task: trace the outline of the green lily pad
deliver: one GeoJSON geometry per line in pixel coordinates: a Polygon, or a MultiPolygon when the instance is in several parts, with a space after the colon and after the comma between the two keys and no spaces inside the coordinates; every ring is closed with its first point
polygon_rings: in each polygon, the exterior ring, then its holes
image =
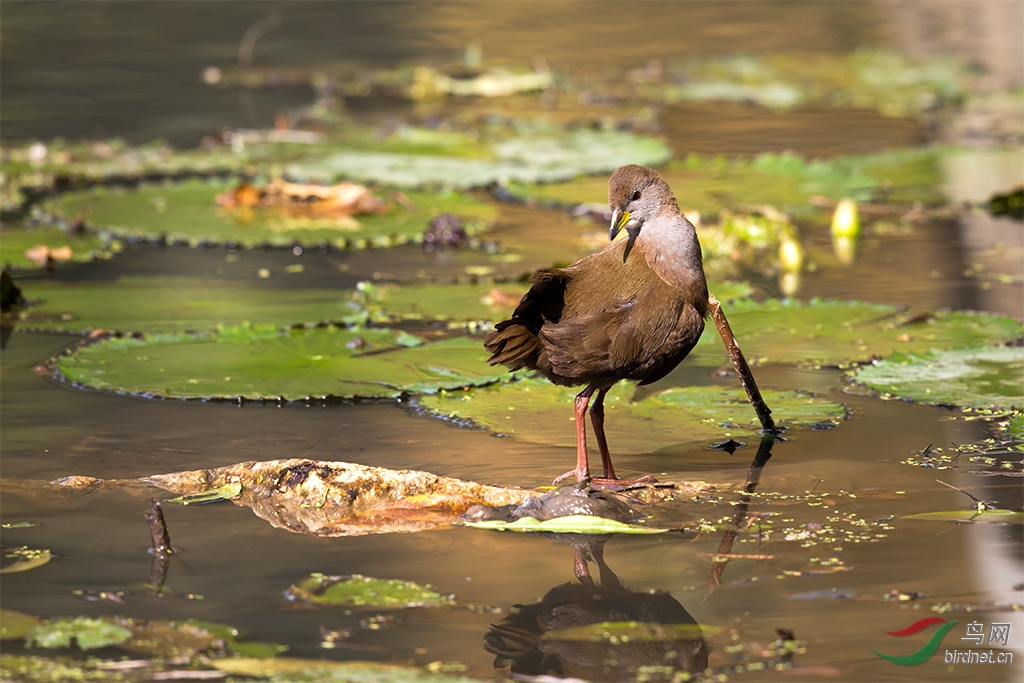
{"type": "Polygon", "coordinates": [[[1005,510],[958,510],[952,511],[921,513],[902,516],[903,519],[968,523],[995,523],[1024,525],[1024,512],[1005,510]]]}
{"type": "MultiPolygon", "coordinates": [[[[210,281],[193,278],[133,277],[110,282],[87,282],[19,281],[29,309],[18,313],[19,325],[24,329],[83,334],[96,330],[120,333],[162,333],[214,331],[218,326],[240,324],[290,326],[332,322],[345,324],[394,322],[411,319],[448,320],[457,323],[472,321],[497,321],[508,318],[529,286],[521,283],[491,284],[387,285],[361,284],[356,291],[329,289],[285,289],[255,288],[251,284],[228,281],[210,281]]],[[[723,283],[713,284],[713,290],[723,302],[749,296],[752,290],[747,283],[723,283]]]]}
{"type": "Polygon", "coordinates": [[[281,331],[275,327],[241,326],[223,328],[212,334],[153,335],[142,339],[109,339],[79,349],[58,359],[59,372],[69,381],[99,389],[145,395],[181,398],[230,398],[302,400],[312,396],[397,398],[404,392],[432,392],[488,383],[508,375],[485,364],[487,354],[478,340],[458,338],[407,348],[409,336],[378,329],[353,330],[335,327],[281,331]]]}
{"type": "Polygon", "coordinates": [[[314,572],[310,577],[289,588],[285,596],[291,601],[320,605],[390,608],[435,607],[454,603],[452,598],[440,594],[429,587],[423,587],[407,581],[380,579],[355,574],[348,577],[330,576],[314,572]]]}
{"type": "Polygon", "coordinates": [[[0,640],[15,640],[24,638],[26,634],[34,628],[40,625],[41,621],[38,617],[13,610],[5,609],[0,609],[0,640]]]}
{"type": "Polygon", "coordinates": [[[548,135],[536,133],[495,142],[490,147],[491,159],[475,159],[433,155],[401,154],[388,152],[348,150],[288,164],[286,174],[303,182],[332,182],[341,178],[406,187],[441,186],[459,189],[467,189],[508,182],[538,183],[564,181],[580,175],[611,172],[620,166],[631,163],[652,166],[661,165],[669,160],[672,151],[659,139],[626,132],[580,130],[548,135]]]}
{"type": "Polygon", "coordinates": [[[568,515],[542,521],[532,517],[522,517],[514,521],[493,520],[474,522],[463,522],[462,525],[475,528],[504,531],[595,534],[654,534],[667,533],[670,529],[647,527],[640,525],[623,523],[619,521],[591,515],[568,515]]]}
{"type": "MultiPolygon", "coordinates": [[[[850,197],[859,201],[868,201],[884,190],[886,200],[896,202],[920,201],[930,204],[942,203],[943,197],[939,187],[942,181],[941,164],[942,150],[927,149],[883,153],[826,160],[807,160],[790,153],[766,153],[749,160],[729,160],[692,154],[669,165],[660,172],[673,190],[683,211],[698,211],[703,217],[716,216],[721,209],[737,210],[765,205],[771,205],[797,216],[806,216],[818,211],[811,203],[811,197],[822,196],[834,198],[850,197]]],[[[583,204],[604,204],[607,196],[607,177],[585,177],[563,183],[543,184],[512,183],[507,187],[516,196],[543,201],[555,201],[572,206],[583,204]]],[[[699,235],[716,228],[708,224],[697,229],[699,235]]]]}
{"type": "Polygon", "coordinates": [[[80,649],[85,650],[96,649],[126,642],[132,637],[132,630],[115,624],[104,618],[97,619],[80,617],[71,619],[59,619],[48,621],[30,630],[25,636],[28,645],[45,648],[65,648],[70,646],[74,640],[80,649]]]}
{"type": "MultiPolygon", "coordinates": [[[[1010,318],[967,312],[942,312],[913,316],[899,314],[894,306],[852,302],[815,300],[805,303],[792,300],[769,300],[763,303],[741,300],[722,307],[748,361],[755,364],[768,362],[797,363],[808,365],[841,365],[886,356],[898,351],[903,353],[1011,342],[1023,334],[1024,326],[1010,318]]],[[[725,358],[720,339],[713,325],[708,324],[695,352],[706,363],[709,353],[720,360],[725,358]]]]}
{"type": "Polygon", "coordinates": [[[853,378],[885,394],[925,403],[940,403],[973,408],[1024,408],[1024,386],[1021,381],[1024,371],[1024,347],[999,346],[937,351],[919,354],[897,353],[872,365],[863,366],[850,374],[853,378]]]}
{"type": "MultiPolygon", "coordinates": [[[[636,403],[629,402],[634,390],[629,383],[619,383],[605,398],[606,414],[605,429],[614,452],[648,452],[674,444],[706,441],[739,435],[755,438],[761,425],[741,387],[697,386],[667,389],[636,403]]],[[[569,447],[576,445],[572,405],[578,388],[559,387],[539,378],[524,380],[462,392],[447,392],[418,398],[418,403],[443,416],[467,418],[496,432],[514,435],[531,442],[569,447]]],[[[778,425],[795,427],[838,423],[846,417],[846,410],[842,404],[802,392],[761,391],[778,425]]]]}
{"type": "Polygon", "coordinates": [[[193,180],[163,185],[147,185],[135,190],[102,188],[65,194],[46,202],[47,210],[70,220],[82,216],[89,226],[122,237],[178,240],[192,243],[233,241],[243,246],[253,246],[265,243],[278,246],[331,244],[340,247],[390,246],[419,241],[431,218],[442,213],[453,213],[471,221],[488,221],[496,216],[496,208],[470,196],[453,192],[406,192],[400,197],[393,192],[381,191],[377,193],[392,205],[386,213],[343,218],[290,215],[272,208],[230,209],[217,205],[215,197],[232,189],[233,185],[225,182],[193,180]]]}
{"type": "Polygon", "coordinates": [[[19,269],[30,269],[41,268],[45,262],[31,256],[45,253],[44,249],[49,249],[57,263],[72,263],[88,261],[97,258],[108,258],[122,250],[123,246],[119,241],[110,239],[106,236],[88,232],[72,233],[55,226],[36,226],[29,228],[5,224],[0,241],[0,263],[19,269]]]}
{"type": "Polygon", "coordinates": [[[225,500],[230,500],[238,496],[241,492],[242,487],[239,482],[232,482],[221,486],[201,493],[177,497],[166,501],[171,502],[179,503],[183,505],[196,504],[200,504],[225,500]]]}
{"type": "Polygon", "coordinates": [[[19,324],[26,328],[69,333],[85,333],[95,330],[124,333],[160,333],[212,331],[219,325],[237,325],[243,323],[284,326],[295,324],[364,321],[367,313],[351,298],[351,292],[328,289],[258,289],[249,284],[225,281],[210,282],[192,278],[132,277],[110,282],[71,282],[35,281],[22,284],[23,295],[28,300],[29,308],[19,314],[19,324]]]}
{"type": "Polygon", "coordinates": [[[888,116],[910,116],[965,96],[970,71],[966,64],[947,57],[935,57],[925,60],[915,60],[891,51],[864,49],[848,53],[816,55],[782,52],[756,56],[734,56],[687,61],[671,65],[672,82],[640,85],[640,96],[656,101],[719,101],[754,102],[775,109],[790,109],[799,105],[813,103],[842,107],[873,108],[888,116]]]}
{"type": "Polygon", "coordinates": [[[7,553],[8,557],[17,557],[16,561],[0,569],[0,574],[7,574],[18,573],[31,570],[46,564],[52,559],[52,555],[50,551],[46,549],[38,549],[20,548],[7,553]]]}

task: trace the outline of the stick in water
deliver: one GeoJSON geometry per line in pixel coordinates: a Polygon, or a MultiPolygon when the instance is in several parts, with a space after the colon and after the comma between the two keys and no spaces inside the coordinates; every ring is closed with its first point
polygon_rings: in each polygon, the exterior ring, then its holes
{"type": "Polygon", "coordinates": [[[763,431],[777,434],[780,430],[776,426],[771,415],[771,411],[765,403],[758,389],[751,371],[740,349],[719,302],[712,294],[709,298],[712,316],[732,361],[734,367],[762,426],[763,431]]]}

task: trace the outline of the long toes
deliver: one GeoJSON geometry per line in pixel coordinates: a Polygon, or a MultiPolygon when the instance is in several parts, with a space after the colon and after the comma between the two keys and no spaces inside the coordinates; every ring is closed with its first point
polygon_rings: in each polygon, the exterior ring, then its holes
{"type": "Polygon", "coordinates": [[[582,482],[586,480],[586,477],[580,478],[579,474],[575,469],[566,472],[561,475],[557,477],[553,480],[552,484],[557,484],[571,477],[575,476],[578,482],[582,482]]]}

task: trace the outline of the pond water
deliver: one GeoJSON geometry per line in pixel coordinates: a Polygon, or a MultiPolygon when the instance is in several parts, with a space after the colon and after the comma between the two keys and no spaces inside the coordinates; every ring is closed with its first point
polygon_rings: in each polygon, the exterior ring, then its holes
{"type": "MultiPolygon", "coordinates": [[[[163,507],[174,546],[163,595],[153,599],[143,588],[152,564],[144,510],[161,489],[132,483],[84,491],[53,488],[44,483],[70,474],[121,480],[256,460],[305,458],[425,471],[490,484],[540,487],[570,466],[574,452],[422,415],[408,400],[266,405],[146,399],[77,388],[55,381],[38,367],[80,338],[13,329],[0,357],[3,414],[2,523],[35,522],[36,526],[2,531],[3,546],[49,548],[55,559],[33,571],[3,576],[1,606],[36,615],[122,615],[145,619],[200,619],[244,628],[250,639],[288,645],[288,656],[401,663],[460,662],[467,677],[502,680],[511,671],[483,648],[485,635],[516,606],[536,603],[555,587],[574,581],[574,546],[566,539],[455,527],[417,533],[323,538],[287,532],[230,503],[163,507]],[[303,607],[285,599],[285,590],[314,572],[410,580],[455,596],[454,606],[391,611],[303,607]],[[329,631],[351,631],[333,650],[320,646],[329,631]]],[[[664,480],[703,480],[716,488],[705,500],[677,501],[672,512],[685,533],[610,537],[602,557],[624,586],[617,599],[636,606],[651,591],[670,594],[703,629],[711,647],[706,666],[732,680],[811,680],[1014,681],[1024,673],[1024,621],[1020,617],[1023,548],[1020,525],[967,524],[901,519],[911,513],[970,509],[974,502],[936,479],[1015,511],[1024,505],[1018,450],[994,455],[995,462],[941,470],[903,463],[928,448],[982,442],[989,434],[981,423],[957,419],[957,411],[869,397],[849,389],[838,369],[771,364],[754,367],[761,388],[802,388],[843,402],[851,417],[835,429],[795,431],[774,446],[755,484],[758,495],[743,497],[757,443],[730,453],[687,441],[652,452],[616,453],[620,473],[652,473],[664,480]],[[885,634],[929,615],[958,621],[944,647],[960,647],[966,622],[1010,623],[1011,665],[947,666],[941,652],[919,667],[896,666],[871,652],[906,654],[926,641],[902,642],[885,634]],[[709,591],[723,530],[699,531],[695,521],[728,519],[746,502],[745,530],[772,516],[796,538],[761,542],[748,533],[709,591]],[[802,644],[791,669],[772,671],[779,629],[791,631],[802,644]],[[917,592],[917,600],[888,600],[890,591],[917,592]],[[734,671],[750,660],[770,663],[760,670],[734,671]]],[[[152,6],[136,3],[4,4],[3,140],[122,136],[140,142],[162,137],[187,148],[224,127],[270,125],[278,109],[303,104],[310,92],[301,87],[245,93],[202,86],[198,76],[208,64],[232,65],[244,30],[275,11],[282,20],[258,42],[253,59],[262,66],[306,68],[341,59],[377,63],[456,60],[474,39],[496,63],[527,63],[540,56],[553,68],[598,73],[642,67],[648,60],[785,50],[835,54],[864,46],[938,52],[959,46],[980,65],[999,64],[1003,56],[950,37],[945,24],[961,16],[962,5],[930,10],[931,3],[185,3],[152,6]]],[[[805,275],[798,295],[897,304],[917,313],[943,309],[981,310],[1022,319],[1024,296],[1020,278],[988,280],[964,274],[972,264],[1024,252],[1020,222],[975,214],[932,217],[901,234],[868,234],[851,268],[830,267],[828,227],[817,220],[800,224],[810,255],[824,266],[805,275]]],[[[489,261],[482,251],[466,250],[441,259],[414,246],[359,251],[198,248],[136,244],[111,259],[18,276],[26,293],[38,281],[89,282],[144,275],[189,276],[210,284],[240,282],[256,297],[270,289],[351,288],[356,281],[445,282],[489,261]]],[[[805,108],[783,114],[748,105],[696,104],[668,107],[659,124],[678,157],[693,152],[740,157],[786,149],[814,159],[918,146],[930,140],[928,126],[915,117],[884,117],[872,111],[805,108]]],[[[580,256],[603,227],[556,210],[503,203],[480,191],[499,213],[486,239],[523,245],[521,261],[498,265],[493,277],[513,280],[534,269],[580,256]]],[[[644,663],[639,651],[608,656],[581,642],[565,642],[563,675],[595,680],[628,680],[627,666],[644,663]]],[[[707,368],[684,364],[654,387],[735,383],[707,368]]],[[[408,114],[408,104],[383,102],[358,113],[368,120],[408,114]]],[[[750,276],[759,295],[780,296],[774,278],[750,276]]],[[[976,3],[994,17],[1007,3],[976,3]]],[[[997,30],[990,49],[1008,49],[997,30]]],[[[22,648],[4,641],[4,654],[22,648]]]]}

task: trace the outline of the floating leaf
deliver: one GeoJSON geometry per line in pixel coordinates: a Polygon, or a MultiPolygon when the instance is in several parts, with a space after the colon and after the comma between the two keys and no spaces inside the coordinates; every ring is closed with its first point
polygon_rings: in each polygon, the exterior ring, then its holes
{"type": "Polygon", "coordinates": [[[72,233],[54,226],[34,226],[29,228],[9,226],[5,222],[3,238],[0,242],[0,263],[22,269],[32,269],[41,267],[39,261],[30,255],[33,249],[40,247],[56,251],[67,249],[69,258],[60,259],[65,262],[78,262],[91,260],[96,257],[107,258],[123,249],[121,242],[91,233],[72,233]]]}
{"type": "Polygon", "coordinates": [[[864,366],[851,373],[852,378],[881,392],[923,403],[940,403],[972,408],[1024,408],[1024,385],[1020,382],[1024,372],[1024,347],[986,347],[937,351],[920,354],[897,354],[871,365],[864,366]]]}
{"type": "MultiPolygon", "coordinates": [[[[761,428],[753,409],[741,387],[697,386],[668,389],[634,403],[629,400],[635,389],[627,383],[619,383],[609,392],[605,400],[606,414],[605,428],[613,450],[617,452],[649,452],[669,445],[721,439],[725,434],[755,437],[761,428]]],[[[574,395],[579,389],[559,387],[541,379],[525,379],[516,382],[478,389],[471,392],[450,392],[417,399],[420,404],[441,415],[468,418],[496,432],[515,435],[528,441],[561,446],[575,446],[572,408],[574,395]]],[[[837,423],[845,418],[846,411],[842,404],[796,391],[785,392],[767,390],[762,393],[778,425],[792,427],[837,423]]]]}
{"type": "Polygon", "coordinates": [[[419,241],[431,218],[441,213],[451,213],[481,222],[497,216],[494,207],[467,195],[450,192],[430,193],[409,191],[385,213],[351,218],[288,215],[270,208],[229,209],[216,205],[215,197],[233,187],[225,182],[188,181],[166,185],[146,185],[136,190],[97,188],[92,190],[68,193],[47,202],[47,209],[62,217],[88,216],[88,225],[119,236],[204,242],[234,242],[243,246],[254,246],[264,243],[281,246],[301,245],[316,246],[322,242],[341,247],[389,246],[419,241]]]}
{"type": "Polygon", "coordinates": [[[417,531],[449,525],[474,504],[496,506],[521,503],[532,494],[531,490],[488,486],[413,470],[392,470],[349,463],[293,459],[259,462],[245,462],[226,467],[149,476],[145,481],[175,493],[195,494],[233,482],[241,483],[241,493],[231,500],[237,505],[251,507],[255,514],[279,528],[320,536],[342,536],[417,531]]]}
{"type": "Polygon", "coordinates": [[[58,358],[60,372],[70,381],[100,389],[137,394],[183,398],[231,398],[303,400],[311,396],[395,398],[406,392],[433,392],[493,382],[506,374],[485,364],[487,355],[478,339],[456,338],[408,348],[406,338],[388,330],[372,329],[355,330],[332,327],[283,331],[273,328],[244,325],[236,327],[226,327],[213,334],[151,336],[144,339],[110,339],[78,349],[71,355],[58,358]]]}
{"type": "Polygon", "coordinates": [[[577,130],[561,132],[557,135],[530,134],[497,142],[491,145],[492,159],[476,159],[370,151],[347,150],[289,164],[286,168],[287,176],[303,181],[330,182],[342,178],[407,187],[438,186],[467,189],[512,181],[526,183],[564,181],[580,175],[610,172],[627,163],[656,166],[667,162],[672,152],[662,140],[626,132],[577,130]]]}
{"type": "MultiPolygon", "coordinates": [[[[740,300],[723,307],[737,339],[748,361],[832,365],[839,365],[888,355],[896,351],[911,352],[1009,342],[1019,337],[1024,329],[1020,323],[1010,318],[967,312],[938,312],[914,316],[900,315],[894,306],[855,302],[814,300],[804,303],[789,299],[758,302],[740,300]]],[[[715,355],[722,356],[721,342],[713,326],[708,326],[698,345],[697,355],[710,353],[710,346],[716,347],[715,355]]]]}
{"type": "Polygon", "coordinates": [[[502,531],[595,534],[654,534],[667,533],[669,529],[648,527],[590,515],[569,515],[542,521],[532,517],[522,517],[511,522],[500,520],[494,520],[475,522],[462,522],[462,524],[469,527],[502,531]]]}
{"type": "Polygon", "coordinates": [[[27,633],[42,623],[38,617],[13,610],[5,609],[0,609],[0,640],[15,640],[24,638],[27,633]]]}
{"type": "Polygon", "coordinates": [[[1005,510],[997,510],[987,509],[985,510],[965,510],[919,513],[901,516],[905,519],[967,523],[990,523],[1024,525],[1024,512],[1005,510]]]}
{"type": "Polygon", "coordinates": [[[37,568],[48,563],[52,558],[51,552],[46,549],[38,550],[25,548],[21,548],[16,550],[8,552],[8,556],[14,556],[19,559],[0,570],[0,574],[10,574],[22,572],[37,568]]]}
{"type": "MultiPolygon", "coordinates": [[[[824,196],[836,199],[846,196],[862,201],[871,200],[874,192],[884,187],[890,201],[923,201],[933,205],[944,200],[935,188],[942,182],[939,152],[934,150],[910,150],[824,160],[807,160],[790,153],[764,153],[752,159],[725,160],[718,157],[691,155],[672,163],[660,172],[673,190],[681,208],[687,212],[699,212],[704,220],[697,230],[700,237],[717,228],[710,222],[723,208],[735,211],[748,210],[764,205],[771,205],[795,215],[807,216],[817,211],[811,202],[812,197],[824,196]]],[[[603,206],[607,193],[607,177],[582,177],[565,183],[537,184],[512,183],[507,188],[513,195],[542,202],[553,200],[568,206],[589,205],[603,206]]]]}
{"type": "Polygon", "coordinates": [[[182,496],[168,500],[167,502],[179,503],[183,505],[214,502],[222,500],[230,500],[238,496],[241,491],[241,484],[237,482],[230,482],[220,487],[197,494],[182,496]]]}
{"type": "Polygon", "coordinates": [[[25,636],[28,645],[45,648],[65,648],[70,646],[74,640],[80,649],[85,650],[95,649],[123,643],[132,637],[132,630],[113,623],[105,618],[80,618],[50,620],[30,630],[25,636]]]}
{"type": "Polygon", "coordinates": [[[389,579],[379,579],[355,574],[347,577],[329,576],[314,572],[311,576],[286,590],[286,598],[292,601],[323,605],[388,608],[431,607],[453,604],[453,599],[441,595],[430,587],[422,587],[413,582],[389,579]]]}
{"type": "Polygon", "coordinates": [[[207,281],[191,278],[133,277],[110,282],[72,282],[34,281],[21,284],[31,309],[20,314],[19,325],[29,329],[82,333],[94,330],[127,333],[160,333],[213,331],[217,326],[242,324],[285,326],[302,323],[363,321],[366,313],[351,300],[351,293],[334,289],[274,289],[227,281],[207,281]]]}
{"type": "MultiPolygon", "coordinates": [[[[162,333],[211,331],[221,325],[311,325],[329,322],[346,324],[411,319],[448,320],[458,323],[470,321],[497,321],[509,317],[528,287],[523,284],[362,285],[356,290],[291,288],[272,289],[239,282],[202,280],[194,278],[132,277],[110,282],[89,282],[21,281],[30,308],[18,315],[20,329],[83,333],[98,330],[121,333],[162,333]]],[[[752,289],[745,283],[719,283],[713,289],[722,301],[748,297],[752,289]]]]}

